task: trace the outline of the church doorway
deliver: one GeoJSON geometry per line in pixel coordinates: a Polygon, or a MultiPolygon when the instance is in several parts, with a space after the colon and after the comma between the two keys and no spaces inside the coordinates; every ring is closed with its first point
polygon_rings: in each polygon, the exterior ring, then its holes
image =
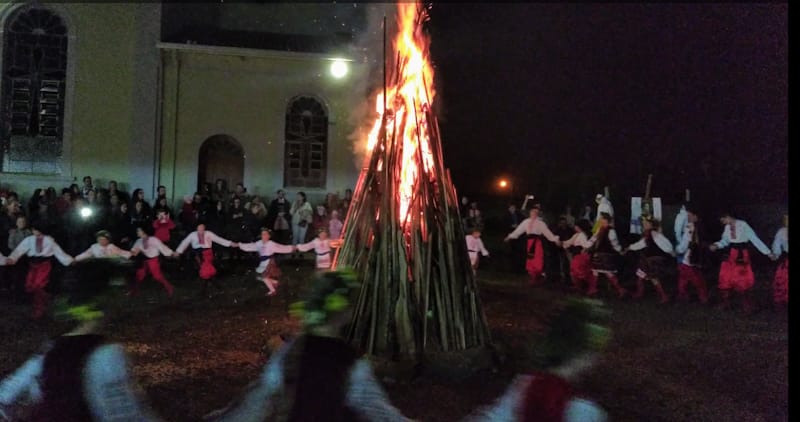
{"type": "Polygon", "coordinates": [[[200,148],[199,155],[198,182],[198,191],[201,190],[203,183],[209,183],[213,186],[218,178],[223,180],[228,191],[232,191],[237,183],[243,183],[244,171],[244,150],[236,139],[227,135],[222,134],[212,136],[205,140],[200,148]]]}

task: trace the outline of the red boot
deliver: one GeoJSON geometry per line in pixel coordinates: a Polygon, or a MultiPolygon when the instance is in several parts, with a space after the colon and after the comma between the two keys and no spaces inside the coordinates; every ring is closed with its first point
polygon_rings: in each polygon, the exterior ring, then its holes
{"type": "Polygon", "coordinates": [[[625,289],[621,287],[617,278],[615,275],[610,275],[609,273],[608,278],[610,283],[616,290],[620,299],[623,299],[627,293],[625,289]]]}
{"type": "Polygon", "coordinates": [[[660,297],[660,302],[661,304],[665,304],[669,302],[669,297],[665,292],[661,283],[657,281],[654,281],[653,283],[656,290],[660,297]]]}
{"type": "Polygon", "coordinates": [[[632,296],[633,298],[638,300],[642,298],[644,293],[644,279],[640,278],[637,278],[637,284],[635,293],[632,296]]]}

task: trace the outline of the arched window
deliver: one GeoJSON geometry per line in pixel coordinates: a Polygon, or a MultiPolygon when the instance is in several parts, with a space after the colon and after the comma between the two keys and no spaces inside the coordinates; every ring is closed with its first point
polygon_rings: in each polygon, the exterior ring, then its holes
{"type": "Polygon", "coordinates": [[[291,100],[287,109],[285,131],[284,185],[288,187],[300,187],[325,188],[327,165],[328,115],[322,103],[313,97],[301,96],[291,100]]]}
{"type": "Polygon", "coordinates": [[[0,152],[2,171],[30,173],[58,173],[62,153],[65,86],[66,78],[68,37],[67,28],[63,20],[51,10],[36,7],[28,8],[23,7],[9,16],[3,29],[2,58],[2,81],[0,105],[2,125],[0,129],[0,152]]]}

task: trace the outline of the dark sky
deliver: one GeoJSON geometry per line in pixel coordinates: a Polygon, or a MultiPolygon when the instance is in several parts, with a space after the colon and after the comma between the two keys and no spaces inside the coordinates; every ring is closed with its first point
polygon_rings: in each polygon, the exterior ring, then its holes
{"type": "Polygon", "coordinates": [[[788,96],[787,4],[497,4],[434,4],[430,12],[430,29],[446,164],[451,169],[459,192],[477,194],[491,191],[498,175],[511,174],[519,195],[529,192],[554,205],[588,202],[606,184],[618,198],[642,194],[648,172],[654,174],[654,195],[675,203],[685,187],[692,189],[693,197],[730,204],[787,200],[788,96]]]}

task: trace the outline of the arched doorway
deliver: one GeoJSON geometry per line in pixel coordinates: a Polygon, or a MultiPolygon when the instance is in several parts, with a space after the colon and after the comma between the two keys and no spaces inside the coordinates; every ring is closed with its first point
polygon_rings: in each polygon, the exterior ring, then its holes
{"type": "Polygon", "coordinates": [[[244,170],[244,150],[236,139],[227,135],[222,134],[212,136],[206,139],[200,147],[199,156],[198,179],[198,191],[204,182],[208,182],[213,185],[217,179],[222,179],[230,191],[238,183],[243,182],[244,170]]]}

